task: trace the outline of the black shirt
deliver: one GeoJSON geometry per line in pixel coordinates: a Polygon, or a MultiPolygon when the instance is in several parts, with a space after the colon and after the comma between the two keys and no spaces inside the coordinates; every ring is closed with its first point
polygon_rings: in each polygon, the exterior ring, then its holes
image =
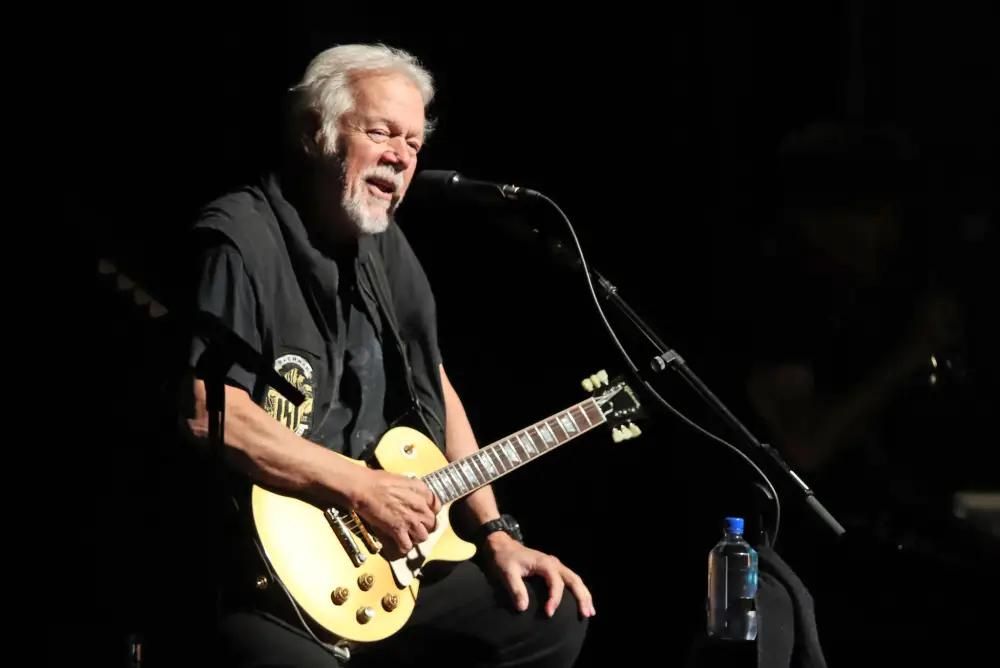
{"type": "Polygon", "coordinates": [[[386,421],[383,411],[385,396],[385,374],[383,348],[377,332],[376,324],[379,314],[370,312],[363,299],[358,281],[357,255],[353,251],[335,259],[340,275],[337,298],[337,305],[346,335],[346,343],[342,365],[344,370],[339,390],[333,401],[322,430],[317,435],[322,441],[339,440],[347,445],[350,456],[357,457],[373,444],[386,429],[386,421]]]}
{"type": "MultiPolygon", "coordinates": [[[[294,207],[285,199],[275,176],[261,182],[220,198],[207,207],[195,226],[199,252],[194,308],[213,315],[268,360],[273,360],[274,369],[306,395],[305,403],[295,407],[253,373],[236,365],[229,371],[228,382],[242,387],[273,417],[299,435],[356,458],[368,446],[374,444],[389,425],[409,412],[432,440],[443,448],[444,412],[439,372],[435,304],[426,276],[397,224],[381,234],[362,238],[355,247],[322,253],[313,242],[294,207]]],[[[188,362],[194,367],[205,348],[205,341],[195,336],[188,362]]]]}

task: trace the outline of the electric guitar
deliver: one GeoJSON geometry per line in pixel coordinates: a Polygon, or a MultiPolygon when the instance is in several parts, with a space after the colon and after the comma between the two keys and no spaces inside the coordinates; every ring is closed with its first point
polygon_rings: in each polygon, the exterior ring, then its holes
{"type": "MultiPolygon", "coordinates": [[[[394,427],[383,435],[368,462],[347,458],[354,465],[371,466],[424,480],[441,501],[434,532],[404,556],[388,557],[379,540],[351,508],[322,508],[253,484],[250,489],[251,518],[268,568],[281,586],[310,620],[338,639],[334,644],[341,652],[352,644],[373,642],[387,638],[402,628],[412,614],[418,595],[422,568],[431,561],[462,561],[473,557],[476,547],[458,537],[450,525],[449,511],[454,502],[563,444],[595,428],[610,424],[615,443],[641,435],[634,422],[643,414],[636,393],[622,380],[611,381],[603,370],[581,382],[592,397],[481,449],[467,457],[449,464],[436,444],[421,432],[408,427],[394,427]]],[[[153,321],[169,315],[166,307],[110,260],[100,260],[97,273],[113,282],[114,290],[126,296],[153,321]]],[[[265,579],[258,586],[270,585],[265,579]]]]}
{"type": "MultiPolygon", "coordinates": [[[[338,644],[374,642],[388,637],[403,627],[415,608],[423,566],[432,561],[461,561],[473,557],[476,546],[459,538],[449,523],[449,509],[454,502],[553,449],[601,425],[611,424],[614,442],[624,441],[642,433],[635,424],[641,406],[633,390],[621,380],[611,383],[603,370],[582,382],[586,390],[594,392],[592,397],[492,444],[460,460],[448,464],[441,450],[424,434],[407,426],[387,430],[373,451],[374,465],[391,472],[421,478],[442,501],[434,531],[407,554],[396,558],[384,556],[381,542],[350,508],[322,508],[256,485],[251,488],[252,519],[262,548],[271,569],[293,601],[314,622],[339,639],[338,644]]],[[[368,463],[351,459],[352,463],[363,466],[368,463]]]]}

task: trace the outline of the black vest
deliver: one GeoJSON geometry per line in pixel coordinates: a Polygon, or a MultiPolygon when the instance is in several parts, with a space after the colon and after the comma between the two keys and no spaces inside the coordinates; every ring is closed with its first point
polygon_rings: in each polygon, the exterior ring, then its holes
{"type": "MultiPolygon", "coordinates": [[[[275,369],[307,395],[306,401],[296,408],[259,380],[253,392],[254,399],[274,417],[300,435],[347,454],[345,443],[338,443],[338,434],[324,433],[321,426],[342,383],[347,335],[334,312],[339,278],[336,264],[317,249],[297,212],[282,193],[277,178],[271,174],[258,183],[228,194],[207,205],[195,226],[195,231],[211,230],[224,235],[240,253],[255,294],[262,356],[274,362],[275,369]]],[[[427,278],[401,229],[394,222],[384,233],[359,239],[357,280],[361,295],[373,319],[384,354],[386,383],[385,419],[391,424],[404,422],[421,429],[443,450],[445,413],[440,376],[434,299],[427,278]]]]}

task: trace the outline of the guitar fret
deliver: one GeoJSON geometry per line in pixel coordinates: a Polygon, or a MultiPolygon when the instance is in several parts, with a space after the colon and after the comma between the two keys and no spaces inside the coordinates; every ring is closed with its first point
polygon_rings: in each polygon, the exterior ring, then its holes
{"type": "Polygon", "coordinates": [[[544,440],[539,433],[536,425],[534,428],[535,432],[534,437],[529,430],[525,430],[525,433],[539,454],[546,452],[548,448],[544,442],[544,440]]]}
{"type": "Polygon", "coordinates": [[[446,496],[446,492],[437,476],[436,472],[427,476],[428,482],[439,499],[443,502],[446,496]]]}
{"type": "Polygon", "coordinates": [[[514,451],[517,457],[523,462],[530,459],[528,452],[524,447],[517,434],[516,434],[507,439],[514,451]]]}
{"type": "Polygon", "coordinates": [[[558,418],[560,425],[567,434],[568,435],[572,433],[578,433],[579,429],[571,414],[568,411],[558,418]]]}
{"type": "Polygon", "coordinates": [[[438,474],[438,479],[446,489],[447,497],[449,501],[455,499],[458,495],[457,491],[452,484],[450,478],[444,470],[440,470],[436,473],[438,474]]]}
{"type": "Polygon", "coordinates": [[[587,407],[582,405],[579,409],[584,419],[586,419],[588,424],[587,423],[588,428],[593,427],[593,423],[587,413],[587,407]]]}
{"type": "MultiPolygon", "coordinates": [[[[549,420],[546,420],[546,425],[551,431],[553,435],[556,440],[557,444],[561,444],[565,440],[567,435],[563,429],[563,437],[561,438],[557,435],[555,431],[549,424],[549,420]]],[[[555,422],[558,427],[559,425],[557,419],[555,422]]]]}
{"type": "Polygon", "coordinates": [[[496,446],[491,446],[488,450],[493,456],[496,460],[498,465],[498,469],[501,473],[505,473],[509,467],[504,464],[498,452],[496,446]]]}
{"type": "Polygon", "coordinates": [[[536,431],[541,437],[547,450],[556,442],[555,435],[554,435],[547,423],[542,423],[544,430],[535,427],[536,431]]]}
{"type": "Polygon", "coordinates": [[[470,487],[479,487],[480,482],[472,468],[468,462],[464,461],[460,463],[460,467],[466,479],[470,483],[470,487]]]}
{"type": "Polygon", "coordinates": [[[494,447],[494,453],[501,464],[501,468],[506,472],[514,467],[504,451],[503,452],[502,444],[498,442],[494,447]]]}
{"type": "Polygon", "coordinates": [[[605,420],[603,413],[600,407],[594,402],[590,402],[587,406],[585,412],[590,420],[590,412],[592,411],[596,414],[594,419],[590,421],[602,424],[605,420]]]}
{"type": "Polygon", "coordinates": [[[501,447],[506,455],[512,466],[515,466],[519,464],[521,460],[511,442],[509,441],[501,441],[501,447]]]}
{"type": "Polygon", "coordinates": [[[482,480],[486,483],[489,479],[486,474],[485,474],[479,461],[479,457],[481,453],[476,453],[476,455],[469,458],[469,461],[472,463],[474,470],[478,472],[477,475],[482,478],[482,480]]]}
{"type": "Polygon", "coordinates": [[[494,479],[499,476],[499,473],[491,458],[488,450],[482,450],[478,455],[481,465],[485,468],[491,479],[494,479]]]}
{"type": "Polygon", "coordinates": [[[463,495],[467,490],[467,486],[459,470],[452,466],[448,466],[447,469],[452,478],[456,481],[459,490],[463,495]]]}
{"type": "Polygon", "coordinates": [[[440,477],[448,491],[449,499],[456,498],[458,496],[455,488],[451,481],[450,477],[447,472],[447,470],[441,470],[440,473],[440,477]]]}
{"type": "Polygon", "coordinates": [[[522,432],[517,435],[517,438],[521,445],[525,453],[526,457],[531,457],[538,454],[538,451],[527,432],[522,432]]]}
{"type": "Polygon", "coordinates": [[[553,448],[559,444],[559,436],[556,432],[556,430],[552,428],[552,424],[547,420],[545,422],[545,431],[549,433],[549,438],[553,441],[548,447],[553,448]]]}

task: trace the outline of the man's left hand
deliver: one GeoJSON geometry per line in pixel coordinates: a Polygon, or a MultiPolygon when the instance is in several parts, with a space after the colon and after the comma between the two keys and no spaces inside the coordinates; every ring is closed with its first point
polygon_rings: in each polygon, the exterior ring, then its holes
{"type": "Polygon", "coordinates": [[[524,581],[525,577],[536,575],[543,577],[547,582],[550,594],[545,606],[545,612],[551,618],[561,601],[564,591],[567,586],[577,599],[580,614],[585,617],[590,617],[596,614],[590,592],[578,575],[564,565],[554,556],[526,547],[503,532],[495,532],[487,537],[487,550],[492,558],[493,566],[497,574],[505,583],[513,599],[516,608],[520,611],[526,610],[528,605],[528,593],[524,581]]]}

